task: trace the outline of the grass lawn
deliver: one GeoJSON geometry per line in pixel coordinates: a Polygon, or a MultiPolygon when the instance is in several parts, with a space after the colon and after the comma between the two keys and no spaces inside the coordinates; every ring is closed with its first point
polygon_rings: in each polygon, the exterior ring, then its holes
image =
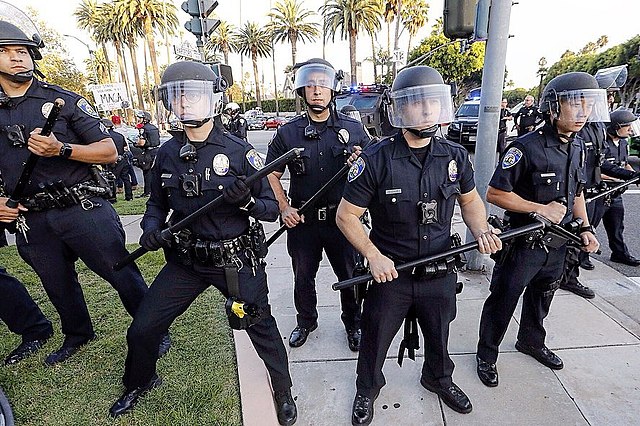
{"type": "MultiPolygon", "coordinates": [[[[231,332],[224,313],[222,297],[213,287],[200,296],[185,314],[177,319],[171,328],[173,345],[169,353],[158,362],[158,371],[165,383],[145,396],[132,413],[115,420],[108,416],[108,408],[122,392],[121,378],[126,352],[126,330],[131,321],[115,291],[105,282],[78,261],[79,277],[98,338],[65,363],[49,368],[44,366],[43,359],[50,352],[58,348],[62,341],[58,316],[43,290],[38,278],[21,259],[14,246],[0,249],[0,263],[11,273],[20,279],[54,325],[55,335],[39,353],[12,367],[0,366],[0,385],[12,403],[17,426],[82,425],[241,425],[240,403],[235,354],[231,332]]],[[[161,251],[144,255],[137,263],[150,284],[164,262],[161,251]]],[[[19,343],[20,337],[10,333],[4,324],[0,323],[0,355],[2,359],[19,343]]]]}
{"type": "Polygon", "coordinates": [[[119,215],[139,215],[144,214],[146,207],[146,203],[149,197],[136,198],[137,195],[142,194],[143,190],[142,185],[139,185],[137,190],[132,193],[134,197],[131,201],[126,201],[123,193],[117,194],[117,202],[112,204],[114,208],[119,215]]]}

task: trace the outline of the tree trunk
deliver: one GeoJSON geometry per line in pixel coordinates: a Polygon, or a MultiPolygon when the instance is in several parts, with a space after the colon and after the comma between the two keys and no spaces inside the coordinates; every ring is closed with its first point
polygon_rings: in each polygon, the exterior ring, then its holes
{"type": "Polygon", "coordinates": [[[257,107],[262,107],[261,102],[261,96],[259,78],[257,62],[257,54],[258,53],[253,50],[251,52],[252,65],[253,65],[254,78],[256,89],[256,103],[257,107]]]}
{"type": "MultiPolygon", "coordinates": [[[[294,66],[296,62],[297,48],[297,37],[291,37],[290,40],[291,44],[292,62],[292,66],[294,66]]],[[[295,103],[296,113],[297,115],[301,114],[301,102],[296,90],[294,90],[295,103]]]]}
{"type": "Polygon", "coordinates": [[[351,85],[353,86],[357,85],[356,66],[356,40],[357,34],[355,30],[351,29],[349,32],[349,43],[350,57],[351,79],[351,85]]]}
{"type": "Polygon", "coordinates": [[[372,33],[371,38],[372,59],[373,66],[374,78],[374,83],[378,83],[377,62],[374,40],[374,36],[372,33]]]}
{"type": "Polygon", "coordinates": [[[134,44],[131,38],[128,42],[128,46],[132,62],[132,64],[136,89],[136,93],[138,102],[138,109],[144,109],[144,103],[142,95],[142,88],[141,86],[135,49],[134,44]]]}
{"type": "Polygon", "coordinates": [[[224,63],[227,64],[229,63],[229,57],[228,59],[229,53],[229,47],[226,43],[222,45],[222,50],[224,59],[224,63]]]}
{"type": "Polygon", "coordinates": [[[125,109],[125,114],[127,114],[127,120],[129,123],[132,118],[131,113],[131,109],[133,102],[133,98],[131,92],[127,70],[125,57],[122,50],[122,44],[117,40],[114,44],[116,51],[117,55],[121,81],[125,84],[126,93],[127,93],[130,104],[129,110],[125,109]]]}
{"type": "Polygon", "coordinates": [[[411,47],[412,37],[413,39],[411,32],[409,32],[409,38],[407,52],[406,56],[406,60],[407,64],[409,60],[409,56],[411,47]]]}
{"type": "MultiPolygon", "coordinates": [[[[153,32],[153,28],[151,24],[151,19],[150,15],[147,15],[144,21],[146,39],[149,50],[153,72],[155,85],[157,86],[161,83],[157,61],[157,55],[155,45],[155,41],[153,32]]],[[[145,68],[145,74],[147,71],[145,68]]]]}
{"type": "Polygon", "coordinates": [[[108,82],[111,83],[113,82],[111,70],[111,66],[108,55],[106,45],[103,41],[101,45],[106,63],[106,67],[108,75],[108,82]]]}

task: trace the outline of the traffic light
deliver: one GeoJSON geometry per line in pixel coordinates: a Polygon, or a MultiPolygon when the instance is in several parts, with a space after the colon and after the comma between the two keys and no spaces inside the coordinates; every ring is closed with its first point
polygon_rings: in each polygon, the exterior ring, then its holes
{"type": "Polygon", "coordinates": [[[189,21],[185,23],[184,27],[199,39],[204,35],[207,39],[213,31],[219,26],[220,21],[216,19],[209,19],[208,17],[218,5],[218,0],[188,0],[182,3],[181,8],[192,17],[189,21]]]}
{"type": "Polygon", "coordinates": [[[474,32],[474,27],[476,15],[476,6],[477,0],[445,0],[443,13],[444,21],[444,33],[447,38],[454,39],[466,39],[472,36],[474,32]]]}

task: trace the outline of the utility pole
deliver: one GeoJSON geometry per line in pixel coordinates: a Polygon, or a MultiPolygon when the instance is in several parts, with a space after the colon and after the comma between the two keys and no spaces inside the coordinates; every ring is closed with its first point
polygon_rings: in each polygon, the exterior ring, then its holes
{"type": "MultiPolygon", "coordinates": [[[[244,75],[244,70],[243,72],[244,64],[244,56],[241,52],[240,56],[241,78],[240,83],[241,81],[242,101],[242,110],[244,114],[246,111],[246,98],[245,94],[244,75]]],[[[239,29],[242,25],[242,0],[238,0],[239,10],[239,29]]]]}
{"type": "MultiPolygon", "coordinates": [[[[491,211],[485,196],[496,162],[496,151],[501,98],[503,90],[506,56],[512,0],[492,0],[489,19],[489,26],[484,63],[476,148],[474,162],[476,187],[484,202],[487,212],[491,211]]],[[[467,269],[472,270],[482,270],[484,256],[473,250],[467,257],[467,269]]],[[[471,241],[476,238],[468,231],[466,241],[471,241]]]]}

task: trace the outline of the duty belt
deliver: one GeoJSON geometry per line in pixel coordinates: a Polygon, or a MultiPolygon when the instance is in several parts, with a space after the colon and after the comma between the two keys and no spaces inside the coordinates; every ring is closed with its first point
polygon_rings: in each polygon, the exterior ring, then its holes
{"type": "Polygon", "coordinates": [[[95,202],[91,201],[91,197],[106,195],[107,190],[97,185],[92,181],[88,181],[76,184],[70,187],[66,187],[62,181],[57,181],[46,184],[40,183],[39,187],[42,191],[31,196],[20,199],[20,203],[30,211],[42,211],[56,208],[61,209],[80,204],[84,210],[89,210],[96,206],[95,202]]]}
{"type": "Polygon", "coordinates": [[[244,252],[250,259],[253,255],[253,249],[249,235],[243,235],[232,239],[219,241],[215,241],[196,239],[192,244],[191,248],[194,260],[204,265],[208,265],[218,267],[222,267],[226,265],[235,264],[240,270],[242,266],[238,255],[244,252]]]}

